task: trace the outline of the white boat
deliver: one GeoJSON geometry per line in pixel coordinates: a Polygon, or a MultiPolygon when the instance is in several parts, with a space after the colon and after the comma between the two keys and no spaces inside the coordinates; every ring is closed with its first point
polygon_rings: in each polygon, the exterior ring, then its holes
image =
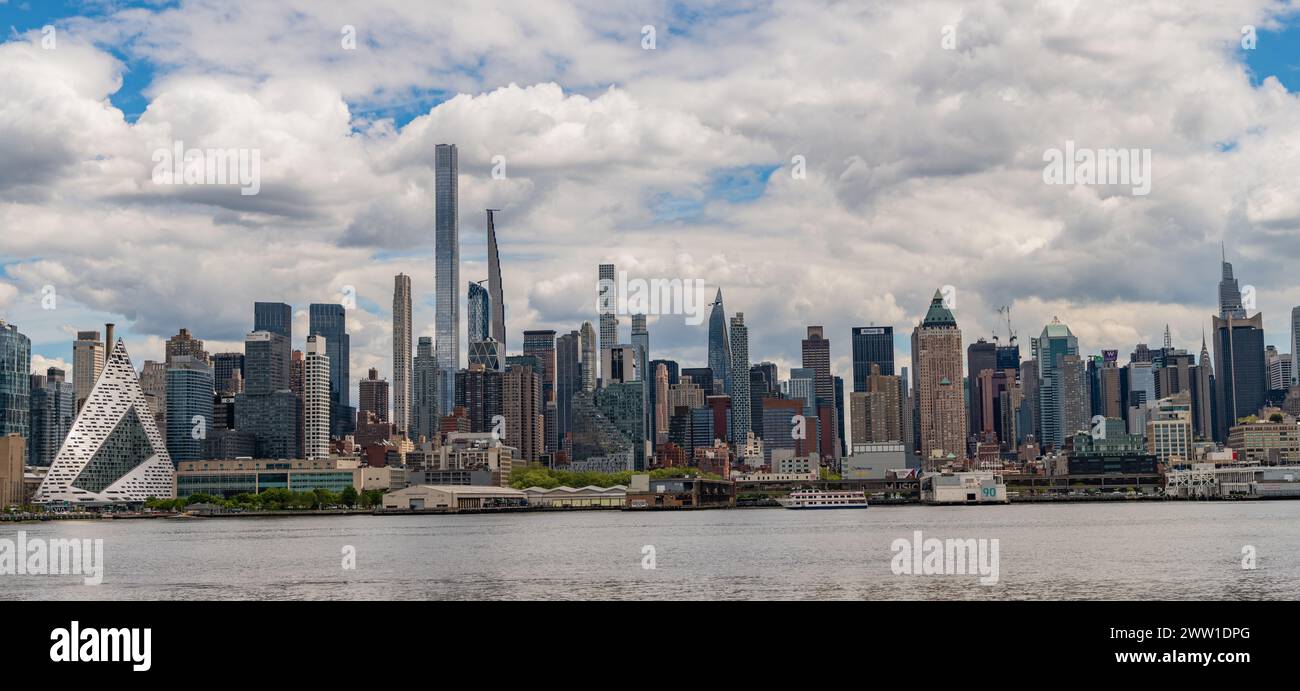
{"type": "Polygon", "coordinates": [[[869,507],[864,491],[833,490],[797,490],[786,497],[776,500],[784,507],[788,509],[864,509],[869,507]]]}

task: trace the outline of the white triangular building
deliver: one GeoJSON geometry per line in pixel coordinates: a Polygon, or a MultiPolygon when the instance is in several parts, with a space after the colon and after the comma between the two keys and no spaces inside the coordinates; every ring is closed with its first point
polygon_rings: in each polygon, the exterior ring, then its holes
{"type": "Polygon", "coordinates": [[[149,497],[171,498],[175,496],[174,467],[123,343],[119,339],[35,496],[36,503],[78,506],[97,506],[141,503],[149,497]]]}

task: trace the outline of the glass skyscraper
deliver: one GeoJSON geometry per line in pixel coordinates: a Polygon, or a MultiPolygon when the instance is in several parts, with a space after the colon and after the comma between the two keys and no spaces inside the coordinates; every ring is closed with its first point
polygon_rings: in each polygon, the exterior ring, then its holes
{"type": "Polygon", "coordinates": [[[292,309],[290,305],[284,303],[262,302],[255,302],[254,307],[255,315],[253,331],[267,331],[284,335],[292,344],[292,309]]]}
{"type": "Polygon", "coordinates": [[[458,183],[458,158],[456,145],[438,144],[435,150],[435,349],[439,372],[439,415],[449,414],[454,406],[454,376],[459,367],[459,298],[458,183]]]}
{"type": "Polygon", "coordinates": [[[716,383],[712,386],[713,392],[732,394],[732,379],[730,375],[731,355],[728,336],[727,323],[721,291],[719,287],[711,310],[709,324],[708,357],[708,366],[712,371],[716,383]]]}
{"type": "Polygon", "coordinates": [[[205,457],[204,445],[209,433],[213,431],[213,372],[208,364],[196,356],[181,355],[173,357],[166,371],[166,437],[167,449],[173,462],[192,460],[200,460],[205,457]]]}
{"type": "Polygon", "coordinates": [[[30,384],[31,350],[29,338],[18,331],[15,325],[0,321],[0,435],[19,434],[25,438],[30,435],[30,384]]]}
{"type": "Polygon", "coordinates": [[[481,342],[487,339],[491,329],[491,308],[488,290],[483,287],[480,282],[469,282],[468,287],[467,312],[468,316],[468,332],[467,337],[470,344],[481,342]]]}
{"type": "Polygon", "coordinates": [[[853,392],[867,392],[867,381],[871,371],[871,364],[878,364],[881,375],[894,376],[894,338],[892,326],[867,326],[852,329],[853,392]]]}
{"type": "MultiPolygon", "coordinates": [[[[331,407],[331,434],[335,437],[341,437],[351,432],[354,426],[354,417],[350,402],[350,338],[346,330],[346,310],[341,304],[310,304],[309,309],[309,335],[319,335],[325,338],[330,367],[331,407]]],[[[250,381],[253,375],[249,372],[250,381]]]]}

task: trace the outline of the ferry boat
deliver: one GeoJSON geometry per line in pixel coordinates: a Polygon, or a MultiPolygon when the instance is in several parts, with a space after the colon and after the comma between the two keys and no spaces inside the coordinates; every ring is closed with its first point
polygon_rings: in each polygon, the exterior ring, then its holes
{"type": "Polygon", "coordinates": [[[788,509],[865,509],[868,505],[864,491],[857,491],[837,490],[833,491],[823,490],[796,490],[786,497],[776,500],[784,507],[788,509]]]}

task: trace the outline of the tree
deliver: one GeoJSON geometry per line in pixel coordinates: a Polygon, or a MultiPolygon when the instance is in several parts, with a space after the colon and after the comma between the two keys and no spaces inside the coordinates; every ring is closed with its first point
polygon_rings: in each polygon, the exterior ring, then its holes
{"type": "Polygon", "coordinates": [[[340,494],[340,500],[342,504],[350,508],[356,505],[358,501],[358,494],[356,490],[353,486],[346,486],[340,494]]]}

